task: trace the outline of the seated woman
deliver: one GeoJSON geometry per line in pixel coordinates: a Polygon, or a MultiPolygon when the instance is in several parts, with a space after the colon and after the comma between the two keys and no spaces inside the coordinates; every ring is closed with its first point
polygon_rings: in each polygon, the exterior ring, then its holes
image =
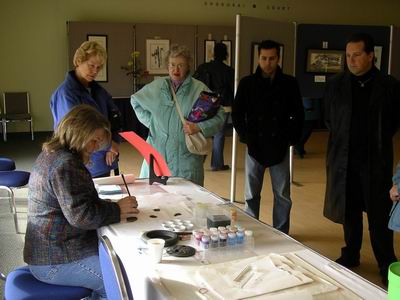
{"type": "MultiPolygon", "coordinates": [[[[185,134],[194,134],[200,131],[206,137],[210,137],[214,135],[222,128],[224,121],[224,109],[221,107],[215,116],[207,120],[197,123],[193,123],[188,121],[183,125],[177,112],[176,106],[171,93],[171,85],[174,90],[181,109],[184,116],[188,116],[195,102],[203,90],[209,91],[207,86],[190,75],[191,61],[191,57],[189,49],[184,46],[173,45],[166,56],[165,62],[168,66],[169,76],[157,79],[145,86],[131,97],[131,104],[138,118],[145,126],[149,128],[149,135],[147,142],[156,148],[164,158],[173,176],[182,177],[202,186],[204,182],[204,156],[190,153],[186,146],[185,139],[185,134]]],[[[148,177],[148,165],[144,160],[141,171],[140,177],[148,177]]]]}
{"type": "Polygon", "coordinates": [[[109,121],[93,107],[88,105],[78,105],[65,115],[57,127],[51,139],[43,144],[42,151],[38,157],[31,173],[29,184],[28,207],[28,221],[25,239],[24,260],[28,265],[33,275],[39,280],[50,284],[54,284],[85,287],[93,290],[92,299],[107,299],[104,287],[98,255],[98,241],[96,229],[102,226],[114,223],[138,213],[136,197],[124,197],[116,203],[99,199],[91,175],[84,165],[90,163],[90,154],[109,145],[111,136],[109,121]]]}

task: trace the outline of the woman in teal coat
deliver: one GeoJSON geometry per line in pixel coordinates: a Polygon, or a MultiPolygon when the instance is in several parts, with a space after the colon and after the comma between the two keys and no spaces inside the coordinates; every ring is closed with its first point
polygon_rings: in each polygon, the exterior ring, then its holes
{"type": "MultiPolygon", "coordinates": [[[[223,125],[224,119],[224,112],[222,106],[216,115],[210,119],[198,123],[194,123],[187,121],[184,127],[177,112],[170,88],[171,83],[175,91],[177,99],[184,116],[188,116],[201,91],[210,90],[203,83],[191,77],[190,72],[190,66],[191,60],[190,51],[184,46],[172,46],[166,57],[166,62],[168,65],[169,76],[157,79],[145,86],[131,97],[131,104],[140,122],[149,128],[149,134],[147,142],[156,148],[164,158],[168,165],[173,176],[181,177],[190,180],[199,185],[203,186],[204,182],[204,167],[203,169],[204,156],[190,153],[186,147],[184,133],[193,134],[201,131],[206,138],[212,136],[219,131],[223,125]]],[[[149,177],[148,166],[144,160],[142,167],[140,177],[149,177]]]]}

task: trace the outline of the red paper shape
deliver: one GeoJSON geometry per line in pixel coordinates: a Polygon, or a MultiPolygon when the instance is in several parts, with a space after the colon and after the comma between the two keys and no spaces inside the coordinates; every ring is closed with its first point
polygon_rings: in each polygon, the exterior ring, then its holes
{"type": "Polygon", "coordinates": [[[120,132],[119,134],[133,146],[135,147],[144,158],[150,167],[150,154],[152,154],[154,158],[154,171],[157,176],[171,176],[171,173],[169,169],[167,164],[161,154],[152,146],[144,140],[133,131],[127,132],[120,132]]]}

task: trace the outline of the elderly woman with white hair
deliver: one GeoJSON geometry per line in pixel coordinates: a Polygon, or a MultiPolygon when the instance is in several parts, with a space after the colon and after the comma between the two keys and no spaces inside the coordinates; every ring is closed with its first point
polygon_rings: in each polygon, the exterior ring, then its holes
{"type": "MultiPolygon", "coordinates": [[[[224,119],[224,112],[221,106],[214,117],[198,123],[193,123],[188,121],[183,125],[178,114],[174,100],[171,91],[171,85],[175,92],[177,100],[184,116],[188,116],[195,102],[198,98],[201,92],[209,90],[206,85],[190,76],[191,64],[191,57],[189,49],[184,46],[172,45],[166,57],[166,62],[168,69],[169,76],[159,78],[150,83],[145,86],[131,97],[131,104],[138,118],[145,126],[149,128],[149,135],[147,141],[159,151],[166,161],[170,169],[173,176],[181,177],[189,180],[199,185],[203,186],[204,182],[204,156],[190,153],[185,142],[185,134],[194,134],[200,131],[206,138],[212,136],[219,131],[223,125],[224,119]]],[[[140,177],[149,177],[149,172],[147,162],[143,161],[140,177]]]]}

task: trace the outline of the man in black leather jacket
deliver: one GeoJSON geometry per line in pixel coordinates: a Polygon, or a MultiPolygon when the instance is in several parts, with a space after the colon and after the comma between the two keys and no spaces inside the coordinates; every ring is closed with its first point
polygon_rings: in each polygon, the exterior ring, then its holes
{"type": "Polygon", "coordinates": [[[400,107],[400,92],[399,83],[395,78],[381,73],[374,65],[374,44],[372,38],[366,34],[355,34],[348,41],[346,48],[346,57],[348,70],[336,75],[328,81],[325,93],[325,121],[329,131],[329,137],[327,153],[327,181],[324,211],[324,216],[336,223],[343,224],[345,244],[340,257],[335,261],[347,267],[357,267],[360,263],[360,251],[362,243],[363,229],[363,211],[367,212],[371,244],[380,269],[383,283],[387,283],[387,273],[389,264],[396,260],[393,245],[393,232],[388,229],[389,212],[392,204],[388,192],[391,187],[391,178],[393,167],[393,137],[399,127],[400,121],[398,114],[400,107]]]}
{"type": "Polygon", "coordinates": [[[301,135],[304,114],[301,97],[297,81],[294,77],[284,74],[278,64],[280,45],[274,41],[268,40],[262,42],[259,46],[259,65],[255,73],[243,78],[240,82],[232,108],[232,116],[233,124],[242,142],[247,144],[246,162],[245,187],[246,212],[259,219],[260,197],[265,169],[269,167],[274,196],[273,219],[273,226],[285,233],[289,233],[291,202],[290,194],[289,146],[297,143],[301,135]]]}

